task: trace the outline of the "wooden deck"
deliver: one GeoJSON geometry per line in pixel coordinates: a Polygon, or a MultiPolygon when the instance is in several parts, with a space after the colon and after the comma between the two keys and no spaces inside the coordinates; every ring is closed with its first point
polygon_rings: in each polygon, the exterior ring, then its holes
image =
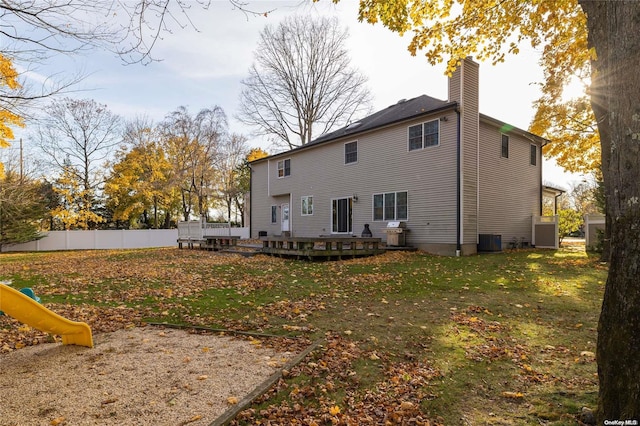
{"type": "Polygon", "coordinates": [[[328,259],[334,258],[339,259],[346,257],[355,257],[376,255],[383,252],[380,246],[381,242],[381,238],[337,237],[280,237],[272,236],[259,238],[263,242],[262,253],[286,257],[291,257],[313,259],[323,258],[328,259]]]}
{"type": "Polygon", "coordinates": [[[180,249],[185,245],[189,248],[193,249],[196,245],[201,249],[215,251],[229,249],[234,247],[237,245],[237,241],[242,237],[238,236],[206,236],[201,239],[183,238],[178,238],[177,242],[180,249]]]}

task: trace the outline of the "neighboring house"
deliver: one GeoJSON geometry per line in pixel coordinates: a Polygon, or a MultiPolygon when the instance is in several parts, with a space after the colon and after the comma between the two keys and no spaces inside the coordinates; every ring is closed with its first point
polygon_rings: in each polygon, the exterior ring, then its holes
{"type": "Polygon", "coordinates": [[[553,206],[552,212],[554,216],[558,214],[558,200],[563,194],[567,192],[566,190],[553,186],[547,184],[543,184],[543,200],[549,200],[549,204],[553,206]]]}
{"type": "Polygon", "coordinates": [[[545,139],[479,113],[479,65],[467,57],[449,80],[449,100],[443,101],[425,95],[401,101],[341,129],[321,136],[307,145],[252,162],[250,220],[251,236],[289,234],[293,236],[346,235],[360,236],[365,224],[369,224],[374,237],[386,238],[385,228],[390,220],[406,222],[406,244],[434,253],[454,255],[476,253],[481,234],[500,235],[501,245],[506,248],[511,240],[532,242],[532,215],[541,215],[542,197],[542,164],[541,148],[545,139]]]}

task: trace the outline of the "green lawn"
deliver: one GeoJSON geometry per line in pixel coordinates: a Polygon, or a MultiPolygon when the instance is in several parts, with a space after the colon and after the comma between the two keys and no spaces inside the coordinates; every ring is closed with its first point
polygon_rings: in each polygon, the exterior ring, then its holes
{"type": "MultiPolygon", "coordinates": [[[[414,424],[549,424],[553,425],[574,424],[582,406],[595,407],[597,392],[595,349],[597,323],[607,267],[576,246],[557,251],[525,250],[459,258],[397,252],[370,258],[331,262],[309,262],[258,256],[246,258],[199,251],[171,249],[18,254],[0,254],[0,280],[11,279],[16,287],[31,287],[48,307],[90,323],[96,333],[143,321],[185,324],[282,336],[287,338],[260,337],[263,344],[298,350],[321,338],[324,343],[293,369],[265,395],[237,418],[239,423],[320,424],[380,424],[384,422],[414,424]]],[[[5,318],[0,320],[0,353],[42,340],[5,318]]]]}

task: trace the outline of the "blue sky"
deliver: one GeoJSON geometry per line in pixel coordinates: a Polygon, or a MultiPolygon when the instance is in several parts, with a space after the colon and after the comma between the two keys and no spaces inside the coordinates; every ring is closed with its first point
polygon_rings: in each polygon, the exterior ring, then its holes
{"type": "MultiPolygon", "coordinates": [[[[60,56],[39,70],[43,75],[57,73],[61,76],[80,73],[87,76],[68,96],[93,99],[125,118],[146,116],[156,121],[183,104],[194,114],[201,109],[215,105],[221,106],[230,118],[230,131],[250,136],[251,131],[233,118],[237,110],[241,81],[246,76],[260,32],[266,24],[275,25],[284,17],[294,13],[336,15],[350,31],[349,47],[353,64],[369,78],[369,87],[374,99],[374,110],[385,108],[403,98],[410,98],[424,94],[443,99],[447,98],[447,82],[444,65],[432,66],[422,56],[412,57],[406,49],[410,38],[402,38],[382,27],[357,22],[357,0],[342,0],[337,6],[326,0],[314,5],[300,5],[301,1],[251,1],[252,8],[273,11],[266,17],[248,16],[233,8],[226,0],[217,0],[205,11],[194,7],[190,16],[195,27],[175,28],[171,34],[163,34],[153,55],[162,60],[146,65],[123,65],[121,60],[108,52],[100,51],[77,57],[60,56]]],[[[534,83],[542,79],[542,73],[537,64],[538,53],[527,46],[522,46],[520,55],[507,58],[505,63],[493,66],[489,63],[480,63],[480,112],[527,130],[534,113],[532,103],[539,95],[534,83]]],[[[549,161],[544,161],[544,180],[566,187],[579,177],[564,174],[549,161]]],[[[250,145],[269,150],[268,144],[259,138],[250,138],[250,145]]],[[[28,129],[23,133],[28,144],[28,129]]]]}

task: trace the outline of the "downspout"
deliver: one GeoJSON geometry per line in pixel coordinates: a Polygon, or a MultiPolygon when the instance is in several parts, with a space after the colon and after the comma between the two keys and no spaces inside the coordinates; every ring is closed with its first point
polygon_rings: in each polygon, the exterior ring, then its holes
{"type": "Polygon", "coordinates": [[[456,203],[456,255],[458,258],[461,254],[461,248],[462,244],[461,239],[462,214],[461,203],[461,136],[461,113],[459,108],[456,108],[457,120],[457,159],[456,163],[457,167],[456,171],[457,173],[457,183],[456,188],[457,192],[456,203]]]}
{"type": "Polygon", "coordinates": [[[554,201],[554,215],[557,215],[558,213],[558,198],[559,198],[563,195],[562,191],[560,194],[556,195],[555,194],[554,201]]]}

